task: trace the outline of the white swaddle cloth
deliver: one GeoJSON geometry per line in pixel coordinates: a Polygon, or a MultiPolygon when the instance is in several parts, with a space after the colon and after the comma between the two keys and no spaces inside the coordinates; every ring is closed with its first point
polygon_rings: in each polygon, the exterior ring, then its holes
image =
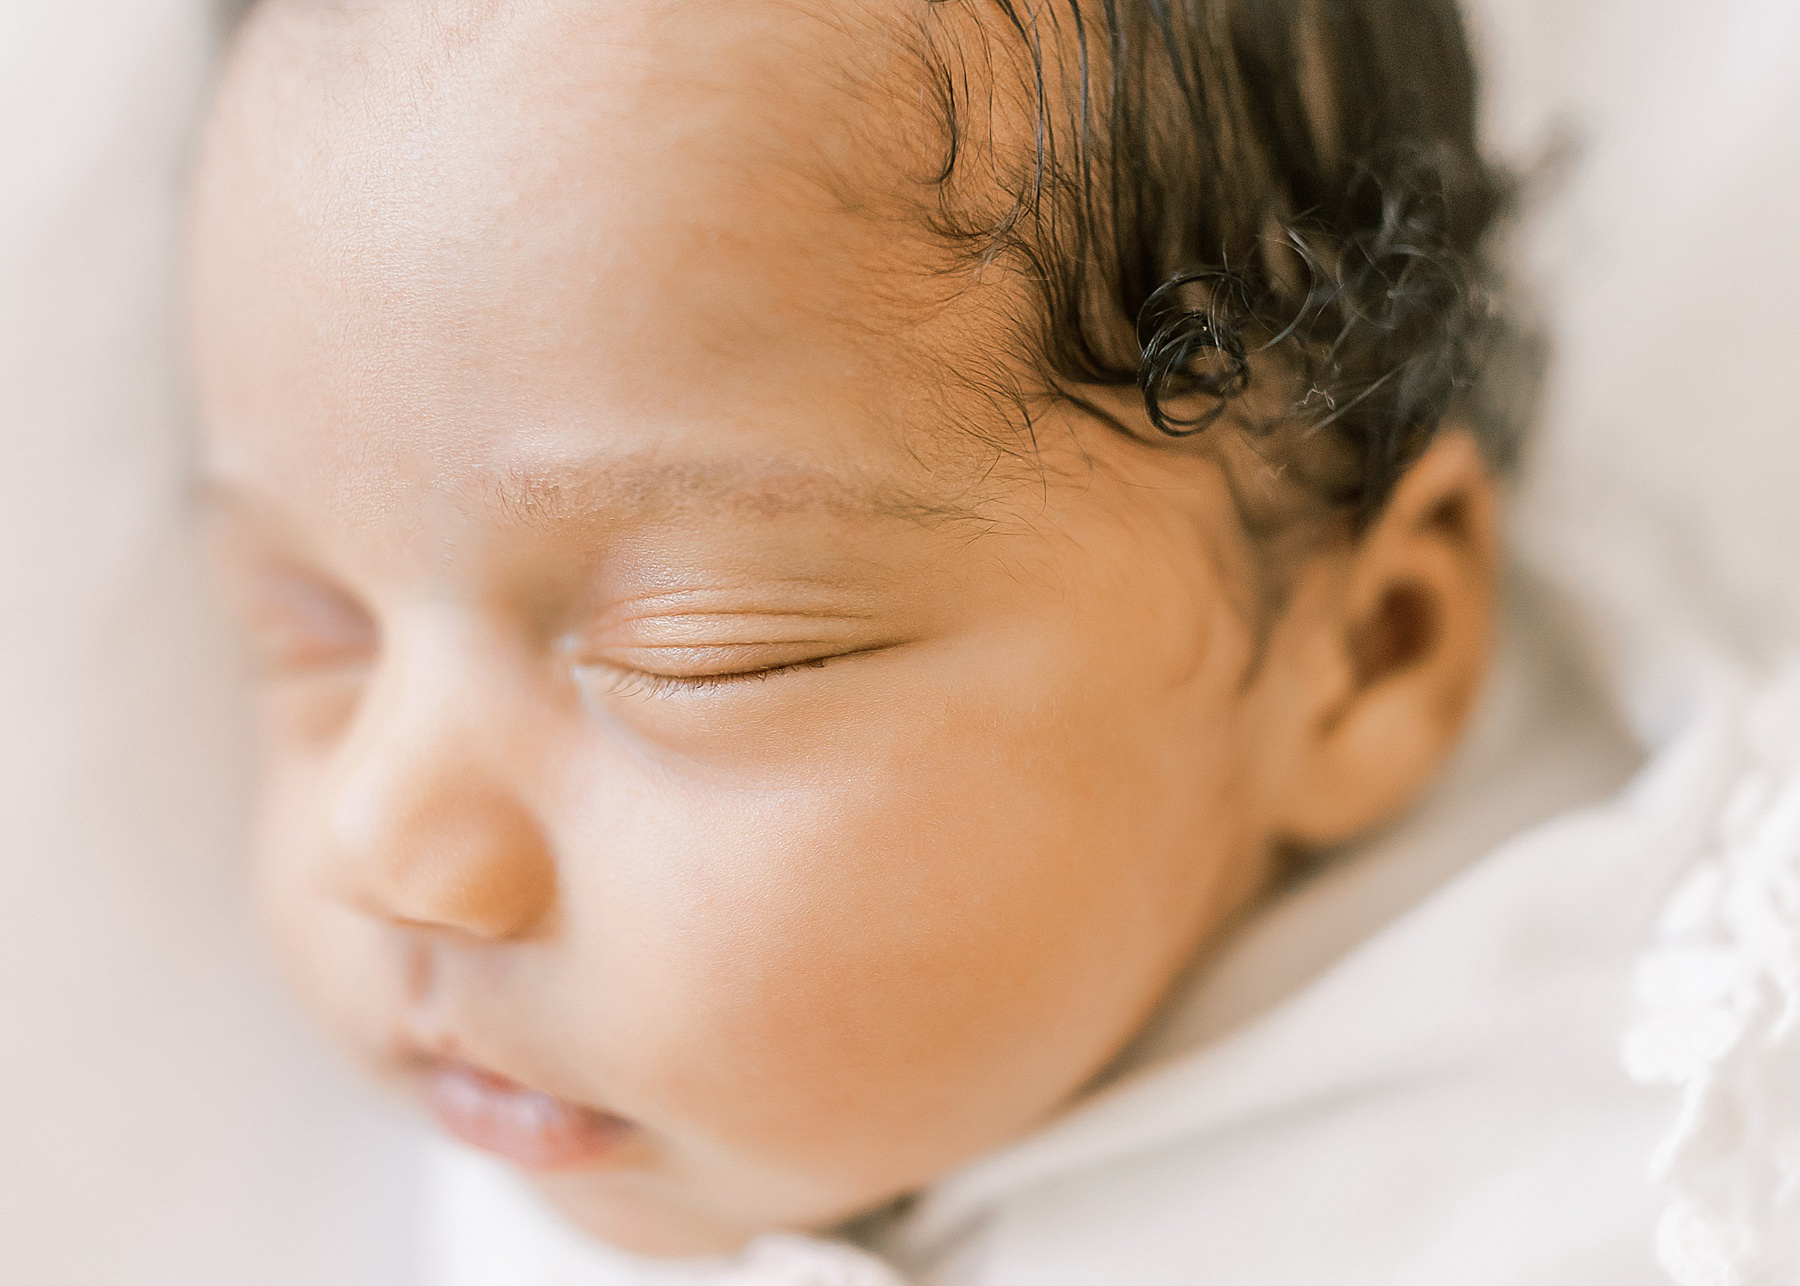
{"type": "Polygon", "coordinates": [[[1534,15],[1511,2],[1478,6],[1526,47],[1514,65],[1535,65],[1539,84],[1515,84],[1514,101],[1571,118],[1584,154],[1573,183],[1536,242],[1560,356],[1547,427],[1518,529],[1534,563],[1581,597],[1619,701],[1650,745],[1668,744],[1702,717],[1730,729],[1718,752],[1734,782],[1713,818],[1698,865],[1670,905],[1639,982],[1649,1014],[1628,1043],[1628,1065],[1640,1079],[1682,1086],[1682,1106],[1649,1166],[1671,1195],[1657,1233],[1660,1262],[1679,1286],[1770,1286],[1800,1281],[1800,740],[1800,513],[1800,418],[1791,384],[1800,247],[1790,233],[1800,212],[1800,7],[1789,0],[1726,0],[1706,6],[1586,0],[1534,15]]]}

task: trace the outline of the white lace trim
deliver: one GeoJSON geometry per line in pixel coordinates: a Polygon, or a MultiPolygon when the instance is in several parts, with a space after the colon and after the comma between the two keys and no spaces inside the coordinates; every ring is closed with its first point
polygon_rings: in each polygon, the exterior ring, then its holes
{"type": "Polygon", "coordinates": [[[1637,987],[1646,1012],[1625,1041],[1626,1070],[1640,1082],[1681,1087],[1678,1120],[1652,1157],[1652,1174],[1671,1194],[1656,1234],[1661,1263],[1679,1286],[1785,1286],[1800,1282],[1800,663],[1770,687],[1745,704],[1738,720],[1740,769],[1718,818],[1711,849],[1670,898],[1659,925],[1658,944],[1640,964],[1637,987]]]}

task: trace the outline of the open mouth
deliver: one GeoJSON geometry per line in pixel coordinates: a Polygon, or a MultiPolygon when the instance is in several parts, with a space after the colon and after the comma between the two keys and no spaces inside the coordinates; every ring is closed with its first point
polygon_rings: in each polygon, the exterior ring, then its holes
{"type": "Polygon", "coordinates": [[[424,1069],[425,1102],[443,1129],[460,1141],[530,1170],[562,1170],[597,1166],[617,1156],[638,1131],[628,1119],[554,1098],[456,1058],[432,1059],[424,1069]]]}

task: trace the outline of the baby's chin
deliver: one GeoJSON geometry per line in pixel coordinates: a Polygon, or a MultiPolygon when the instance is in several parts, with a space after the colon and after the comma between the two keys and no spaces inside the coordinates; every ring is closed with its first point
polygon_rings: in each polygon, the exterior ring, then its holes
{"type": "Polygon", "coordinates": [[[759,1234],[774,1231],[811,1231],[843,1222],[843,1192],[768,1164],[738,1158],[701,1165],[685,1162],[652,1129],[604,1110],[556,1098],[459,1058],[415,1053],[400,1060],[405,1069],[395,1077],[396,1087],[423,1107],[445,1135],[502,1163],[529,1183],[570,1222],[598,1241],[631,1254],[661,1258],[705,1257],[733,1253],[759,1234]]]}
{"type": "Polygon", "coordinates": [[[706,1161],[676,1155],[681,1149],[647,1134],[634,1164],[556,1168],[513,1167],[569,1224],[603,1244],[634,1255],[657,1258],[699,1258],[734,1254],[756,1237],[769,1233],[826,1233],[865,1213],[888,1205],[897,1194],[876,1179],[880,1157],[838,1158],[849,1169],[862,1161],[869,1169],[859,1182],[843,1174],[827,1177],[750,1156],[710,1156],[706,1161]]]}

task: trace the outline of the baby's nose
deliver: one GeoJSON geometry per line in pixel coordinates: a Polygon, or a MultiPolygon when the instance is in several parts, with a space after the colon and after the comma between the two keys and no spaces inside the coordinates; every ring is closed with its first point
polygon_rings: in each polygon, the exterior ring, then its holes
{"type": "Polygon", "coordinates": [[[452,930],[489,942],[526,938],[545,923],[557,895],[554,857],[538,819],[479,750],[443,728],[435,737],[416,727],[412,734],[375,739],[343,775],[326,806],[324,882],[330,895],[392,923],[452,930]]]}

